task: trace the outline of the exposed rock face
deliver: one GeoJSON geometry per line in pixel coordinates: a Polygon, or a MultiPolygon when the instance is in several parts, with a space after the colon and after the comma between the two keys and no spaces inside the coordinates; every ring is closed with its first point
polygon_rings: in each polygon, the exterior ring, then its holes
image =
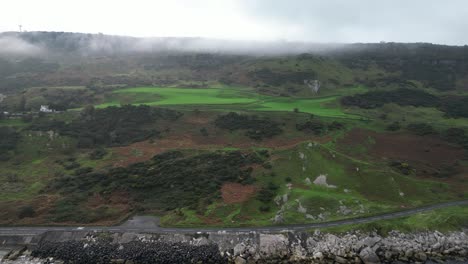
{"type": "Polygon", "coordinates": [[[325,187],[330,188],[338,188],[334,185],[331,185],[327,183],[327,175],[322,175],[324,174],[320,175],[315,179],[313,183],[316,185],[325,187]]]}
{"type": "Polygon", "coordinates": [[[260,257],[265,256],[276,256],[281,258],[289,254],[289,248],[288,250],[289,242],[286,236],[279,234],[260,234],[259,239],[259,252],[260,257]]]}
{"type": "MultiPolygon", "coordinates": [[[[463,263],[468,260],[468,239],[467,230],[444,234],[437,232],[430,232],[411,234],[392,232],[385,237],[374,234],[350,233],[340,236],[329,234],[324,234],[317,230],[313,233],[293,233],[289,232],[271,233],[243,232],[236,233],[218,232],[190,234],[171,234],[165,233],[155,234],[119,233],[90,233],[84,232],[77,234],[70,241],[70,234],[59,234],[52,232],[43,237],[38,247],[32,251],[32,255],[43,259],[51,257],[55,260],[47,263],[63,263],[56,259],[71,263],[235,263],[239,264],[252,263],[410,263],[418,262],[423,263],[429,261],[435,262],[458,261],[452,263],[463,263]]],[[[38,262],[26,262],[23,255],[22,262],[12,262],[6,259],[3,263],[40,263],[38,262]]]]}

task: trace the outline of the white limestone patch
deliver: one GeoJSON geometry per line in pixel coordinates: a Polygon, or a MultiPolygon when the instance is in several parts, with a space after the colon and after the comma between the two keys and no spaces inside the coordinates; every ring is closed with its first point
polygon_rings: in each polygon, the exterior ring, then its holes
{"type": "Polygon", "coordinates": [[[299,152],[299,158],[302,160],[306,159],[305,158],[305,154],[301,152],[299,152]]]}
{"type": "Polygon", "coordinates": [[[318,186],[321,186],[329,188],[337,188],[337,186],[328,184],[327,181],[327,175],[321,174],[315,179],[313,183],[318,186]]]}
{"type": "Polygon", "coordinates": [[[300,201],[301,200],[296,199],[296,201],[298,204],[297,212],[298,211],[300,213],[306,214],[307,213],[307,209],[304,207],[302,205],[300,201]]]}

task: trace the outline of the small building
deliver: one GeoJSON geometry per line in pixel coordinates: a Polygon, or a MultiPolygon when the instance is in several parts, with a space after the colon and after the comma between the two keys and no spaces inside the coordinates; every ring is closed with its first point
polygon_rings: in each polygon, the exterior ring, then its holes
{"type": "Polygon", "coordinates": [[[51,109],[50,109],[48,105],[41,105],[40,110],[38,111],[45,113],[50,113],[55,111],[51,109]]]}

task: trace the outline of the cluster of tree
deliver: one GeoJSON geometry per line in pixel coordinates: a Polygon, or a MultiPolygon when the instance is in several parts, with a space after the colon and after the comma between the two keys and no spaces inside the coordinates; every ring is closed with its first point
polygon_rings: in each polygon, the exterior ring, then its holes
{"type": "Polygon", "coordinates": [[[89,158],[92,160],[97,160],[102,159],[106,154],[107,156],[107,150],[103,148],[96,148],[89,154],[89,158]]]}
{"type": "Polygon", "coordinates": [[[14,61],[0,58],[0,77],[6,76],[4,77],[9,76],[13,74],[24,73],[43,73],[52,72],[58,69],[59,65],[55,63],[46,62],[45,60],[37,58],[27,58],[14,61]]]}
{"type": "Polygon", "coordinates": [[[467,46],[461,47],[427,44],[429,43],[416,43],[412,44],[400,43],[385,43],[383,44],[355,44],[349,45],[344,49],[336,51],[331,55],[344,63],[351,68],[367,69],[373,65],[377,65],[385,70],[397,76],[403,80],[416,80],[422,82],[426,87],[430,87],[441,90],[446,90],[455,89],[457,78],[463,78],[468,72],[468,50],[467,46]]]}
{"type": "Polygon", "coordinates": [[[358,77],[355,79],[359,82],[368,87],[385,87],[404,88],[416,88],[416,86],[414,82],[407,80],[403,79],[402,77],[396,76],[392,76],[390,77],[382,77],[374,79],[362,79],[358,77]]]}
{"type": "Polygon", "coordinates": [[[464,129],[460,128],[450,128],[440,132],[433,128],[430,124],[424,123],[412,123],[407,126],[407,129],[414,134],[422,136],[429,135],[439,136],[447,141],[458,145],[468,150],[468,135],[464,129]]]}
{"type": "Polygon", "coordinates": [[[296,129],[300,131],[309,132],[313,133],[316,135],[321,135],[325,134],[329,131],[339,130],[344,128],[344,126],[341,122],[334,121],[331,123],[326,123],[316,119],[312,119],[305,122],[296,124],[296,129]]]}
{"type": "Polygon", "coordinates": [[[445,112],[447,116],[457,118],[457,117],[461,117],[468,118],[468,97],[447,97],[443,99],[442,105],[440,109],[445,112]]]}
{"type": "Polygon", "coordinates": [[[11,112],[19,112],[30,111],[35,112],[39,111],[41,105],[48,105],[52,110],[62,111],[74,108],[78,108],[86,104],[93,103],[95,100],[95,92],[88,89],[46,88],[33,88],[26,91],[26,92],[10,96],[1,104],[0,109],[11,112]]]}
{"type": "Polygon", "coordinates": [[[99,211],[99,217],[95,217],[93,210],[89,208],[86,208],[81,204],[88,199],[88,191],[82,191],[78,193],[69,193],[64,197],[60,200],[56,201],[54,206],[50,212],[50,220],[56,222],[65,222],[70,221],[82,223],[90,223],[96,221],[100,218],[105,218],[105,213],[101,207],[97,208],[99,211]]]}
{"type": "Polygon", "coordinates": [[[19,133],[13,128],[9,127],[0,127],[0,160],[7,160],[10,158],[11,152],[15,149],[20,137],[19,133]]]}
{"type": "Polygon", "coordinates": [[[269,182],[266,187],[261,188],[259,192],[258,193],[256,198],[264,204],[259,207],[260,211],[269,211],[270,209],[269,204],[277,194],[277,192],[279,188],[278,186],[271,182],[269,182]]]}
{"type": "MultiPolygon", "coordinates": [[[[195,209],[206,202],[219,198],[221,185],[226,182],[250,183],[253,179],[251,175],[252,170],[251,165],[263,163],[263,158],[255,152],[243,153],[239,151],[229,152],[214,152],[195,155],[188,155],[178,151],[171,151],[154,156],[149,162],[133,164],[125,168],[113,168],[106,172],[80,170],[71,175],[60,177],[51,182],[48,188],[59,192],[66,196],[79,193],[93,193],[98,192],[102,194],[124,191],[128,193],[135,202],[142,206],[147,206],[157,210],[172,210],[177,208],[190,207],[195,209]]],[[[86,196],[80,201],[74,201],[75,206],[85,200],[86,196]]],[[[67,206],[71,213],[76,209],[67,206]]]]}
{"type": "Polygon", "coordinates": [[[67,124],[63,121],[38,119],[31,125],[29,129],[46,131],[50,130],[57,131],[61,134],[78,139],[78,146],[84,148],[90,148],[101,145],[112,146],[126,145],[132,143],[145,140],[152,137],[158,136],[159,132],[153,128],[158,119],[175,120],[180,117],[181,113],[173,110],[158,108],[154,108],[142,105],[138,106],[125,105],[121,107],[109,107],[102,109],[95,109],[92,107],[85,107],[80,117],[67,124]]]}
{"type": "Polygon", "coordinates": [[[356,106],[361,108],[370,109],[381,107],[385,104],[389,103],[393,103],[404,106],[415,106],[432,107],[440,105],[440,100],[438,97],[421,90],[402,88],[394,90],[386,91],[372,91],[362,94],[344,97],[341,99],[341,103],[346,106],[356,106]]]}
{"type": "Polygon", "coordinates": [[[372,109],[380,107],[388,103],[394,103],[403,106],[430,107],[435,107],[446,113],[447,116],[456,118],[459,117],[468,117],[468,97],[458,96],[439,97],[421,90],[404,88],[394,90],[378,91],[372,91],[362,94],[344,97],[341,99],[341,103],[346,106],[355,106],[366,109],[372,109]]]}
{"type": "Polygon", "coordinates": [[[56,71],[60,66],[56,63],[47,62],[41,59],[37,58],[30,58],[15,60],[9,60],[0,58],[0,92],[5,93],[11,93],[16,91],[19,89],[30,86],[37,86],[43,84],[42,81],[38,80],[37,76],[43,74],[50,73],[56,71]]]}
{"type": "Polygon", "coordinates": [[[468,136],[465,130],[460,128],[449,128],[442,133],[443,138],[448,141],[459,145],[465,147],[463,148],[468,149],[468,136]]]}
{"type": "Polygon", "coordinates": [[[18,214],[18,218],[22,219],[23,218],[30,217],[34,217],[35,213],[36,213],[34,209],[31,205],[26,205],[21,207],[20,207],[17,214],[18,214]]]}
{"type": "Polygon", "coordinates": [[[51,109],[62,111],[69,109],[76,108],[80,107],[86,104],[94,103],[94,94],[91,90],[87,89],[46,89],[42,95],[46,102],[43,104],[49,105],[51,109]]]}
{"type": "Polygon", "coordinates": [[[242,56],[222,54],[198,53],[199,54],[187,53],[183,53],[181,54],[157,54],[150,56],[145,56],[147,57],[141,60],[145,70],[158,70],[172,68],[186,68],[196,70],[209,70],[218,69],[223,66],[237,62],[242,58],[242,56]]]}
{"type": "Polygon", "coordinates": [[[56,160],[55,162],[60,165],[66,170],[72,170],[77,169],[81,167],[81,164],[76,161],[76,158],[72,157],[69,157],[69,158],[62,160],[56,160]]]}
{"type": "Polygon", "coordinates": [[[250,71],[248,75],[256,81],[259,81],[268,85],[275,86],[280,86],[288,83],[295,84],[304,84],[304,80],[315,79],[316,75],[314,72],[310,71],[305,72],[299,71],[279,72],[275,72],[267,68],[263,68],[251,72],[250,71]]]}
{"type": "Polygon", "coordinates": [[[393,122],[386,127],[386,130],[389,131],[397,131],[401,129],[401,125],[400,122],[396,121],[394,122],[393,122]]]}
{"type": "Polygon", "coordinates": [[[407,126],[407,128],[408,130],[417,135],[422,136],[428,135],[432,135],[437,133],[431,125],[426,123],[412,123],[407,126]]]}
{"type": "Polygon", "coordinates": [[[224,129],[228,129],[232,131],[237,130],[247,130],[245,134],[249,137],[256,140],[261,140],[265,138],[270,138],[283,132],[281,128],[279,123],[268,119],[261,119],[256,116],[245,115],[236,113],[235,112],[231,112],[225,115],[218,116],[215,122],[216,126],[224,129]]]}

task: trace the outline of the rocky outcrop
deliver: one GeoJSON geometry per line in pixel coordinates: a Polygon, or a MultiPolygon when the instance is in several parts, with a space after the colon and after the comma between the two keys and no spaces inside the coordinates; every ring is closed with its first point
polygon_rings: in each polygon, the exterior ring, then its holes
{"type": "Polygon", "coordinates": [[[320,174],[313,182],[314,184],[318,186],[321,186],[329,188],[337,188],[337,186],[328,184],[327,181],[327,175],[320,174]]]}
{"type": "Polygon", "coordinates": [[[236,233],[216,232],[189,234],[174,234],[162,233],[156,234],[85,232],[72,235],[62,235],[50,232],[43,237],[41,243],[31,252],[34,257],[59,259],[73,263],[235,263],[239,264],[250,263],[412,263],[416,262],[423,263],[428,261],[439,262],[444,262],[448,260],[468,261],[468,237],[466,230],[443,234],[439,232],[431,232],[407,234],[394,231],[385,236],[381,236],[376,234],[350,233],[338,236],[333,234],[324,234],[319,231],[312,233],[293,233],[289,232],[273,233],[243,232],[236,233]]]}

